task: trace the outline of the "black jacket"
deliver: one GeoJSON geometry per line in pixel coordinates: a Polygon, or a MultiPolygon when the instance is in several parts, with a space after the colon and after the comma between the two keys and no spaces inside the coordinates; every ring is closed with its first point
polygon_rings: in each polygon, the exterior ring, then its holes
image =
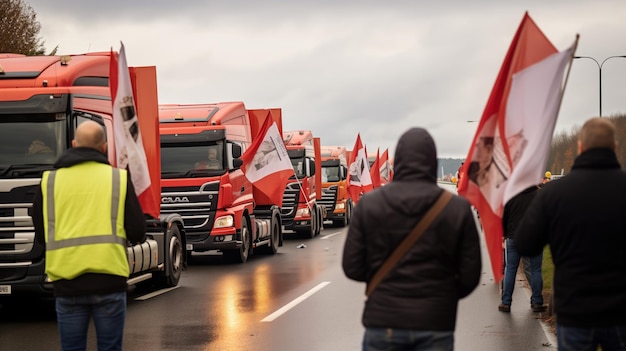
{"type": "MultiPolygon", "coordinates": [[[[90,294],[102,294],[125,291],[127,287],[126,278],[112,275],[88,273],[71,280],[60,280],[53,283],[55,296],[76,296],[90,294]]],[[[145,240],[146,220],[136,195],[129,174],[127,185],[127,192],[125,202],[125,214],[124,225],[128,241],[135,243],[145,240]]],[[[94,161],[109,164],[105,155],[92,148],[73,148],[67,150],[57,161],[54,165],[55,169],[69,167],[87,161],[94,161]]],[[[42,197],[41,187],[39,187],[34,199],[32,215],[36,239],[41,244],[45,245],[43,215],[42,197]]]]}
{"type": "Polygon", "coordinates": [[[538,185],[534,185],[524,190],[509,200],[506,204],[504,208],[502,220],[503,226],[503,236],[506,238],[514,238],[514,234],[526,211],[534,198],[539,187],[538,185]]]}
{"type": "MultiPolygon", "coordinates": [[[[481,272],[481,258],[478,233],[470,205],[465,199],[455,196],[416,244],[380,284],[366,301],[362,321],[365,327],[384,327],[423,330],[454,331],[458,299],[469,295],[478,284],[481,272]]],[[[412,128],[399,139],[395,155],[394,180],[387,185],[365,194],[355,207],[344,248],[342,265],[346,276],[354,280],[368,282],[386,259],[413,228],[435,201],[443,190],[436,183],[437,158],[434,141],[424,129],[412,128]]]]}
{"type": "Polygon", "coordinates": [[[554,278],[554,300],[558,323],[565,326],[580,327],[618,325],[626,325],[626,173],[622,171],[613,151],[609,149],[591,149],[578,156],[570,173],[559,180],[546,183],[537,194],[515,234],[515,243],[520,254],[530,256],[540,253],[545,245],[549,243],[555,267],[554,278]]]}

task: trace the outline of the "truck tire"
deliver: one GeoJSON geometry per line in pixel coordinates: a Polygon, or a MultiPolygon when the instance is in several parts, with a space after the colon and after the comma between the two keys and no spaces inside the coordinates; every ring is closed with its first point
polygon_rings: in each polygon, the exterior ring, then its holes
{"type": "Polygon", "coordinates": [[[318,236],[323,228],[323,221],[322,208],[316,204],[315,206],[316,210],[317,225],[315,233],[315,236],[318,236]]]}
{"type": "Polygon", "coordinates": [[[168,241],[166,248],[165,272],[160,272],[157,277],[159,285],[166,287],[172,287],[178,285],[182,273],[184,257],[182,256],[185,254],[183,248],[180,231],[177,225],[172,225],[169,234],[166,238],[168,241]]]}
{"type": "Polygon", "coordinates": [[[225,259],[230,262],[239,263],[245,263],[247,260],[251,250],[251,246],[250,239],[251,237],[248,225],[247,219],[243,217],[241,228],[241,240],[242,244],[240,248],[235,250],[226,250],[222,253],[225,259]]]}
{"type": "Polygon", "coordinates": [[[353,206],[351,201],[348,201],[346,205],[345,220],[345,221],[347,225],[350,224],[351,220],[352,212],[352,206],[353,206]]]}

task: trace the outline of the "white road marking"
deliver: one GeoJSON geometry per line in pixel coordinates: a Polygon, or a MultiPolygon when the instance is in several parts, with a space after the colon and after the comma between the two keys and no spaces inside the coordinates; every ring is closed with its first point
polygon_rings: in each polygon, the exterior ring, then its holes
{"type": "Polygon", "coordinates": [[[342,233],[341,231],[337,232],[336,232],[326,235],[320,237],[320,240],[328,239],[328,238],[338,235],[342,233]]]}
{"type": "Polygon", "coordinates": [[[321,283],[316,286],[284,306],[268,316],[261,320],[261,322],[271,322],[297,305],[323,288],[327,285],[331,283],[330,281],[326,281],[321,283]]]}
{"type": "Polygon", "coordinates": [[[166,293],[175,289],[180,288],[180,285],[169,288],[163,289],[144,295],[135,298],[136,301],[143,301],[160,295],[166,293]]]}

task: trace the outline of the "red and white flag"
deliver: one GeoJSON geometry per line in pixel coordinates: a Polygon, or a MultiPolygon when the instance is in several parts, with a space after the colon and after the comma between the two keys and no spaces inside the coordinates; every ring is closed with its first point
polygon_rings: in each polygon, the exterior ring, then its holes
{"type": "Polygon", "coordinates": [[[158,219],[160,211],[156,202],[152,200],[152,195],[149,189],[151,183],[148,165],[139,126],[133,94],[132,86],[123,43],[121,43],[119,56],[111,50],[110,75],[110,85],[113,109],[113,117],[116,160],[116,167],[123,169],[127,169],[130,173],[134,188],[144,212],[158,219]]]}
{"type": "Polygon", "coordinates": [[[372,183],[373,188],[379,188],[381,185],[380,164],[380,158],[379,149],[377,149],[376,157],[371,167],[370,171],[370,175],[372,183]]]}
{"type": "Polygon", "coordinates": [[[249,149],[245,151],[241,158],[243,162],[242,169],[247,179],[252,183],[255,190],[255,200],[258,197],[264,197],[269,200],[272,204],[282,204],[282,200],[286,183],[290,176],[294,174],[293,167],[282,138],[276,124],[269,115],[265,119],[263,125],[259,130],[259,134],[255,139],[249,149]]]}
{"type": "Polygon", "coordinates": [[[467,199],[479,212],[496,283],[502,279],[502,212],[507,201],[525,188],[540,183],[546,164],[553,133],[565,85],[565,70],[573,58],[576,44],[562,52],[558,52],[526,12],[505,58],[480,121],[471,147],[462,169],[464,176],[460,179],[458,193],[467,199]]]}
{"type": "Polygon", "coordinates": [[[380,170],[381,184],[383,185],[388,183],[391,179],[391,170],[390,163],[388,157],[388,149],[385,149],[380,158],[380,170]]]}
{"type": "Polygon", "coordinates": [[[359,132],[354,147],[350,155],[350,159],[348,163],[349,172],[348,177],[348,192],[354,203],[357,203],[361,195],[373,189],[366,152],[361,140],[359,132]]]}

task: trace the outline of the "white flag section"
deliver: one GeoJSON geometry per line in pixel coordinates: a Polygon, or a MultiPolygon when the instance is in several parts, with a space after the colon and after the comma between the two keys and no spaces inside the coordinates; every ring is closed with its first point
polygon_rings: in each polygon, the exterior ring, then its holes
{"type": "Polygon", "coordinates": [[[370,172],[369,165],[365,151],[365,148],[360,148],[357,153],[356,159],[350,166],[350,185],[365,187],[364,186],[372,185],[372,182],[370,172]]]}
{"type": "Polygon", "coordinates": [[[128,66],[126,59],[124,46],[122,42],[118,60],[117,90],[113,102],[114,133],[116,150],[117,167],[124,169],[128,168],[137,196],[150,187],[150,176],[137,118],[128,66]]]}
{"type": "Polygon", "coordinates": [[[565,69],[572,55],[573,48],[554,54],[539,62],[513,75],[506,111],[505,133],[509,147],[513,169],[504,192],[503,204],[523,190],[539,182],[548,158],[550,146],[560,104],[565,69]]]}
{"type": "Polygon", "coordinates": [[[360,138],[360,134],[358,134],[353,150],[350,156],[348,174],[348,184],[347,189],[350,196],[354,203],[358,203],[361,195],[372,190],[373,186],[366,154],[365,149],[360,138]]]}
{"type": "Polygon", "coordinates": [[[250,165],[246,167],[245,175],[248,180],[254,183],[268,176],[281,171],[288,171],[292,172],[293,168],[282,138],[279,133],[276,123],[272,123],[259,147],[256,151],[250,165]]]}

